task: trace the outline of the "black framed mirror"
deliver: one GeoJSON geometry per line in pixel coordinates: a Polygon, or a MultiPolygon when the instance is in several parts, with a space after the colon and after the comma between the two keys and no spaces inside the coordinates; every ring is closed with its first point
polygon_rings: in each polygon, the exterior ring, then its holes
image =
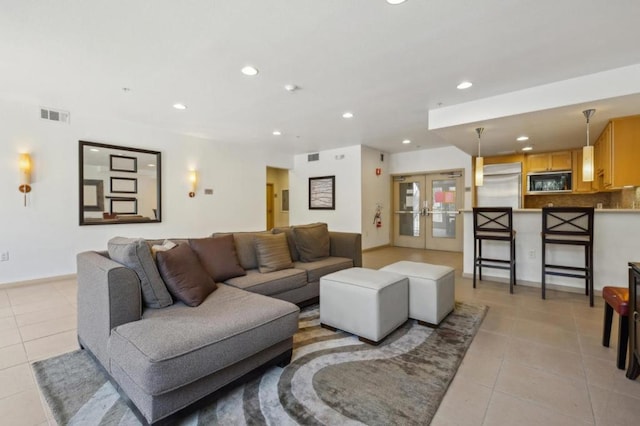
{"type": "Polygon", "coordinates": [[[84,141],[79,141],[79,225],[90,225],[161,222],[161,152],[148,150],[84,141]]]}

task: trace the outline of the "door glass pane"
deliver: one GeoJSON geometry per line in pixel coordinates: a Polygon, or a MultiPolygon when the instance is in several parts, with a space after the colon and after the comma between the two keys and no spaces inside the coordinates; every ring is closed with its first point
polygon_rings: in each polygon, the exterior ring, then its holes
{"type": "Polygon", "coordinates": [[[420,197],[421,197],[419,185],[415,182],[401,182],[399,185],[398,198],[399,196],[399,234],[403,236],[412,236],[416,237],[420,236],[420,197]]]}
{"type": "Polygon", "coordinates": [[[456,181],[452,179],[442,179],[440,180],[433,180],[432,185],[432,192],[433,196],[432,203],[432,236],[435,238],[455,238],[456,234],[456,223],[457,217],[456,210],[456,181]]]}

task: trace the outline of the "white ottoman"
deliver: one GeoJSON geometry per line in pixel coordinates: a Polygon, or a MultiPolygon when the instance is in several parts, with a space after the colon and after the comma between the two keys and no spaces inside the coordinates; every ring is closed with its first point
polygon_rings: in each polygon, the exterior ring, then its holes
{"type": "Polygon", "coordinates": [[[408,280],[405,276],[391,272],[362,268],[350,268],[323,276],[320,280],[320,322],[323,327],[333,330],[340,329],[356,335],[364,342],[372,344],[377,344],[385,337],[408,319],[408,280]]]}
{"type": "Polygon", "coordinates": [[[454,269],[446,266],[407,261],[401,261],[381,268],[381,271],[396,272],[409,278],[409,317],[417,320],[421,325],[436,326],[454,309],[455,301],[454,291],[455,284],[454,269]]]}

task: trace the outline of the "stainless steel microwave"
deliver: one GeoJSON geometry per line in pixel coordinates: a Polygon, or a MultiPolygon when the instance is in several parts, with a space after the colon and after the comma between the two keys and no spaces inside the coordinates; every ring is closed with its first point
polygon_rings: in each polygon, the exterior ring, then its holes
{"type": "Polygon", "coordinates": [[[527,192],[530,194],[556,192],[572,192],[572,171],[562,171],[560,172],[552,172],[530,173],[527,176],[527,192]]]}

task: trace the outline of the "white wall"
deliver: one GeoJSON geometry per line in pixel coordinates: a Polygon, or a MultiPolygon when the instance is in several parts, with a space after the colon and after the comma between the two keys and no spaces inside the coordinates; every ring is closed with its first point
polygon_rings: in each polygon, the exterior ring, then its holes
{"type": "Polygon", "coordinates": [[[294,166],[289,175],[290,197],[290,224],[294,225],[315,222],[326,222],[331,231],[356,232],[361,232],[361,195],[362,191],[361,174],[361,147],[358,145],[349,147],[323,151],[319,153],[319,161],[307,162],[307,154],[295,155],[294,160],[294,166]],[[335,176],[335,210],[308,210],[308,177],[321,177],[323,176],[335,176]]]}
{"type": "Polygon", "coordinates": [[[391,212],[391,184],[389,172],[389,166],[390,160],[388,154],[362,145],[362,159],[361,164],[362,168],[361,172],[362,178],[362,248],[365,249],[387,245],[390,243],[391,212]],[[375,213],[378,205],[381,205],[381,220],[382,226],[377,228],[374,222],[375,213]],[[381,175],[375,175],[376,168],[381,168],[381,175]],[[380,157],[381,153],[385,157],[383,162],[380,157]]]}
{"type": "MultiPolygon", "coordinates": [[[[105,249],[107,241],[115,235],[153,237],[205,236],[215,231],[236,230],[260,230],[265,228],[265,203],[266,165],[291,169],[293,160],[290,156],[179,135],[140,125],[84,116],[71,110],[71,125],[39,119],[39,106],[0,100],[0,114],[3,118],[0,128],[0,214],[0,252],[9,252],[9,261],[0,262],[0,284],[75,273],[75,254],[90,249],[105,249]],[[162,223],[78,226],[78,139],[162,151],[162,223]],[[23,207],[22,195],[19,190],[18,156],[19,152],[31,152],[33,161],[32,191],[28,196],[28,207],[23,207]],[[199,171],[199,188],[195,198],[189,199],[188,171],[191,166],[199,171]],[[213,196],[202,194],[204,188],[213,188],[213,196]]],[[[349,222],[339,221],[340,227],[351,226],[349,222]]]]}
{"type": "Polygon", "coordinates": [[[390,174],[403,174],[422,173],[426,171],[445,171],[455,169],[464,169],[465,189],[465,203],[464,208],[468,209],[472,207],[471,192],[471,156],[455,147],[439,148],[429,149],[393,154],[390,157],[390,174]]]}

